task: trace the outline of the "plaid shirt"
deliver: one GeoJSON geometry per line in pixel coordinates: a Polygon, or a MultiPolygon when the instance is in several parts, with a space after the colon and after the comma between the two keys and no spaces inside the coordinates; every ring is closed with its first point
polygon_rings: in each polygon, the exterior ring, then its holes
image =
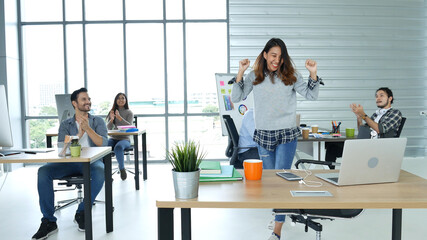
{"type": "MultiPolygon", "coordinates": [[[[401,112],[399,110],[391,108],[391,109],[386,112],[381,118],[378,123],[380,137],[394,137],[396,134],[401,122],[402,116],[401,112]]],[[[371,119],[375,121],[376,117],[378,116],[376,112],[371,116],[371,119]]]]}
{"type": "Polygon", "coordinates": [[[297,126],[293,128],[284,129],[276,130],[263,130],[255,129],[253,140],[260,145],[260,146],[269,151],[274,151],[276,147],[280,144],[283,144],[288,143],[294,141],[297,137],[301,135],[300,130],[297,126]]]}

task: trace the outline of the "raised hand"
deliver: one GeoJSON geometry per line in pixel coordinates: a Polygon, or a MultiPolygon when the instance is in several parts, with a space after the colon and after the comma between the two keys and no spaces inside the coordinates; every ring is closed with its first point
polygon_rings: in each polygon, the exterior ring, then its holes
{"type": "Polygon", "coordinates": [[[114,111],[112,109],[109,113],[109,117],[110,121],[113,121],[115,117],[114,111]]]}
{"type": "Polygon", "coordinates": [[[365,115],[365,113],[363,108],[364,107],[359,104],[358,104],[352,103],[354,104],[350,104],[350,109],[351,107],[352,111],[356,116],[361,117],[365,115]]]}
{"type": "MultiPolygon", "coordinates": [[[[77,115],[76,113],[76,119],[79,124],[80,127],[82,131],[86,132],[86,131],[90,129],[88,117],[87,116],[77,115]]],[[[79,130],[80,132],[80,129],[79,130]]]]}
{"type": "Polygon", "coordinates": [[[119,121],[122,121],[123,119],[120,114],[118,109],[117,111],[116,109],[115,113],[116,119],[117,117],[119,121]]]}
{"type": "Polygon", "coordinates": [[[240,61],[239,64],[239,73],[240,71],[245,72],[247,70],[250,65],[250,61],[248,59],[244,59],[240,61]]]}
{"type": "Polygon", "coordinates": [[[305,65],[306,69],[310,72],[310,76],[314,79],[312,80],[318,80],[316,79],[317,77],[317,63],[316,61],[311,59],[307,59],[305,63],[305,65]],[[315,76],[315,78],[312,77],[315,76]]]}

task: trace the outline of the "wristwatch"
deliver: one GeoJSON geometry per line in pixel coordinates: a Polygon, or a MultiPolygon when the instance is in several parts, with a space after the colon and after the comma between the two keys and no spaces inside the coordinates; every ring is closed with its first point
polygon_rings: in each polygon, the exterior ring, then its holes
{"type": "Polygon", "coordinates": [[[363,117],[362,115],[362,119],[365,120],[368,116],[366,113],[363,117]]]}

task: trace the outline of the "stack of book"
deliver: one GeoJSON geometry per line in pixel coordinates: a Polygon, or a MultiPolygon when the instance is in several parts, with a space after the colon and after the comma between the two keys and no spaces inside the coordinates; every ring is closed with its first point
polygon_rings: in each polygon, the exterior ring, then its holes
{"type": "Polygon", "coordinates": [[[200,177],[200,182],[205,182],[226,181],[234,181],[243,180],[243,178],[241,174],[231,165],[221,165],[219,161],[202,161],[201,165],[200,166],[201,170],[200,177]]]}
{"type": "Polygon", "coordinates": [[[135,132],[139,130],[134,126],[132,125],[125,125],[123,126],[117,126],[117,129],[121,132],[135,132]]]}

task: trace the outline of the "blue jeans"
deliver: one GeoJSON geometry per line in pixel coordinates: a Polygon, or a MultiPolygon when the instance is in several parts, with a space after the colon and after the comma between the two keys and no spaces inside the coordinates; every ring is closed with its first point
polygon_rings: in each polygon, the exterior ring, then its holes
{"type": "MultiPolygon", "coordinates": [[[[290,169],[292,165],[293,160],[296,150],[297,142],[296,138],[294,141],[284,144],[280,144],[276,147],[274,151],[269,151],[259,145],[258,148],[260,158],[263,162],[263,169],[290,169]]],[[[280,222],[285,222],[285,215],[275,215],[275,221],[280,222]]]]}
{"type": "MultiPolygon", "coordinates": [[[[67,176],[77,174],[83,174],[83,163],[47,163],[38,169],[38,186],[39,202],[40,208],[44,218],[52,222],[56,222],[57,219],[54,215],[55,209],[54,204],[54,199],[53,180],[61,178],[67,176]]],[[[91,164],[91,196],[92,204],[98,194],[101,190],[103,186],[105,177],[104,176],[104,165],[101,159],[91,164]]],[[[83,202],[79,204],[77,211],[78,213],[84,210],[84,204],[83,202]]]]}
{"type": "Polygon", "coordinates": [[[263,162],[263,169],[290,169],[292,164],[295,153],[296,152],[297,140],[295,139],[294,141],[284,144],[280,144],[276,147],[274,151],[269,151],[259,145],[258,148],[260,158],[263,162]]]}
{"type": "Polygon", "coordinates": [[[131,147],[130,146],[130,141],[128,140],[118,140],[110,138],[108,141],[108,146],[110,146],[112,147],[116,157],[116,159],[119,165],[119,169],[121,170],[124,169],[124,149],[131,147]]]}

